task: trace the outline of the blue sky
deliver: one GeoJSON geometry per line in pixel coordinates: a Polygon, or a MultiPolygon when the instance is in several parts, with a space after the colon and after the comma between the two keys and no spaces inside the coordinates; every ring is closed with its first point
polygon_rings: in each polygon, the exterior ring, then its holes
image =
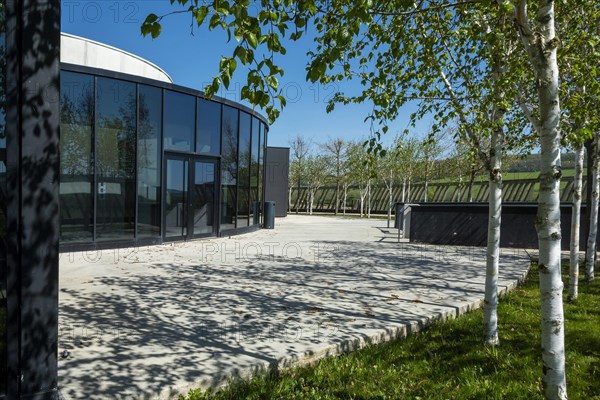
{"type": "MultiPolygon", "coordinates": [[[[187,14],[174,15],[164,20],[162,34],[155,40],[141,37],[140,26],[148,13],[162,14],[178,9],[165,0],[125,1],[96,1],[62,0],[62,31],[102,42],[140,56],[156,64],[165,70],[177,84],[200,90],[218,73],[218,63],[221,55],[231,55],[232,43],[228,47],[226,33],[219,31],[209,32],[205,30],[199,31],[194,25],[194,35],[191,34],[191,16],[187,14]]],[[[277,121],[272,125],[269,135],[269,146],[288,146],[291,138],[299,134],[312,139],[316,143],[324,142],[328,138],[341,137],[351,140],[364,139],[369,133],[369,125],[363,122],[369,110],[369,105],[353,106],[337,106],[334,112],[327,114],[325,108],[328,96],[341,88],[307,83],[305,79],[306,52],[313,45],[308,39],[286,45],[288,53],[276,61],[286,72],[279,85],[284,88],[288,104],[277,121]]],[[[228,91],[223,90],[219,95],[239,102],[239,91],[243,85],[244,73],[235,74],[228,91]]],[[[385,141],[391,140],[394,135],[406,128],[408,117],[401,118],[392,125],[385,141]]],[[[413,133],[421,137],[428,128],[429,121],[424,121],[413,133]]],[[[356,90],[355,84],[346,84],[345,90],[356,90]]],[[[405,116],[412,112],[412,108],[407,108],[405,116]]]]}

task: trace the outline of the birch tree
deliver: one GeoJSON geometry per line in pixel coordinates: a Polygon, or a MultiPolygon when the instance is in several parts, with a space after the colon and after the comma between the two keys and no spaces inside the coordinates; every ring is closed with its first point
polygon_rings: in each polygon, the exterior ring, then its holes
{"type": "Polygon", "coordinates": [[[309,155],[306,159],[306,179],[308,195],[307,206],[307,213],[311,215],[313,214],[315,195],[316,193],[325,183],[330,174],[328,161],[326,157],[317,153],[316,155],[309,155]]]}
{"type": "MultiPolygon", "coordinates": [[[[300,135],[298,135],[290,140],[291,154],[292,159],[291,168],[292,175],[295,179],[297,187],[296,196],[296,215],[299,211],[300,203],[301,185],[307,174],[306,167],[306,160],[311,150],[311,141],[300,135]]],[[[291,191],[290,193],[290,199],[291,197],[291,191]]]]}
{"type": "MultiPolygon", "coordinates": [[[[559,42],[555,29],[554,0],[540,0],[534,13],[534,18],[530,19],[527,0],[520,0],[516,6],[509,5],[513,11],[515,25],[535,76],[537,89],[539,118],[536,124],[536,129],[540,136],[540,184],[536,225],[539,245],[539,279],[541,298],[543,385],[545,399],[567,399],[565,367],[564,328],[564,316],[562,296],[563,284],[561,276],[560,180],[561,176],[560,151],[560,110],[557,53],[559,42]]],[[[504,1],[498,0],[502,7],[508,6],[504,1]]]]}
{"type": "Polygon", "coordinates": [[[372,170],[370,163],[372,159],[363,144],[355,142],[350,142],[347,149],[348,155],[348,173],[352,182],[358,186],[360,207],[360,216],[363,217],[366,213],[365,206],[372,177],[372,170]]]}
{"type": "Polygon", "coordinates": [[[582,187],[583,166],[584,152],[584,147],[583,142],[576,148],[576,161],[573,190],[570,248],[569,288],[568,298],[572,301],[577,300],[578,296],[579,264],[580,221],[581,217],[582,187]]]}
{"type": "Polygon", "coordinates": [[[592,174],[591,206],[589,210],[589,232],[586,249],[585,258],[585,276],[586,282],[590,283],[594,280],[594,276],[596,249],[598,226],[598,213],[600,182],[599,178],[600,168],[599,145],[599,133],[595,131],[593,141],[593,154],[588,154],[588,157],[593,157],[592,171],[587,172],[592,174]]]}
{"type": "MultiPolygon", "coordinates": [[[[562,38],[558,53],[563,111],[562,129],[565,145],[575,151],[575,172],[573,188],[568,299],[574,302],[578,297],[579,261],[580,226],[581,212],[583,163],[585,144],[590,142],[599,130],[600,120],[597,110],[599,105],[597,95],[600,91],[600,74],[597,67],[597,46],[600,41],[600,10],[595,1],[583,0],[574,8],[570,7],[563,12],[558,13],[558,24],[562,38]]],[[[597,155],[597,147],[593,145],[588,147],[592,151],[588,152],[588,157],[592,162],[587,175],[594,177],[594,160],[597,155]]],[[[586,255],[586,269],[593,264],[593,253],[586,255]]],[[[597,228],[590,229],[587,240],[597,235],[597,228]]],[[[590,225],[597,222],[597,216],[590,219],[590,225]]],[[[588,212],[593,215],[593,205],[588,212]]],[[[590,192],[594,191],[592,183],[590,192]]]]}
{"type": "Polygon", "coordinates": [[[330,161],[330,169],[332,172],[336,187],[335,192],[335,197],[334,214],[337,215],[340,201],[340,187],[344,173],[344,164],[345,148],[346,144],[344,139],[340,138],[333,138],[335,139],[330,139],[325,143],[322,146],[325,151],[327,156],[330,161]]]}
{"type": "Polygon", "coordinates": [[[401,202],[403,203],[411,201],[411,185],[416,173],[418,158],[418,149],[419,145],[417,139],[413,138],[398,138],[400,139],[397,145],[396,153],[398,158],[399,175],[402,181],[401,202]]]}
{"type": "Polygon", "coordinates": [[[381,160],[379,162],[379,176],[386,188],[388,200],[387,209],[387,226],[389,229],[391,222],[391,217],[393,209],[395,203],[393,195],[396,183],[398,179],[400,170],[400,166],[398,150],[400,145],[399,138],[396,138],[391,146],[389,146],[381,156],[381,160]]]}
{"type": "Polygon", "coordinates": [[[443,147],[441,142],[442,138],[439,134],[430,133],[426,138],[422,140],[419,147],[421,164],[422,168],[420,168],[424,184],[424,201],[428,202],[428,185],[433,176],[437,162],[443,151],[443,147]]]}

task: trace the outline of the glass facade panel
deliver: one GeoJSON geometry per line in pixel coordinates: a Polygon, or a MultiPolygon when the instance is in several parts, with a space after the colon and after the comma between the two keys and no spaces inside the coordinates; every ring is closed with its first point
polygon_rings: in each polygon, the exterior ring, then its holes
{"type": "Polygon", "coordinates": [[[84,242],[93,240],[93,195],[92,191],[94,162],[92,148],[94,108],[94,82],[92,76],[69,72],[61,72],[61,103],[60,176],[60,242],[84,242]]]}
{"type": "Polygon", "coordinates": [[[186,237],[187,233],[188,218],[186,214],[188,197],[188,161],[179,159],[167,159],[166,162],[165,225],[165,237],[169,239],[181,239],[186,237]]]}
{"type": "Polygon", "coordinates": [[[237,227],[244,227],[248,226],[249,222],[250,185],[250,172],[251,118],[249,114],[244,112],[240,112],[239,147],[238,191],[238,200],[237,223],[237,227]]]}
{"type": "Polygon", "coordinates": [[[222,121],[222,147],[221,170],[221,184],[222,188],[221,199],[221,230],[236,228],[236,197],[238,158],[238,110],[232,107],[227,106],[223,106],[222,121]]]}
{"type": "Polygon", "coordinates": [[[221,134],[221,104],[200,98],[198,98],[198,116],[196,144],[196,152],[201,154],[216,155],[220,155],[221,142],[220,138],[221,134]]]}
{"type": "Polygon", "coordinates": [[[257,118],[253,117],[252,122],[251,153],[250,166],[250,223],[254,225],[259,223],[259,211],[260,207],[258,203],[258,181],[259,167],[258,163],[259,157],[259,127],[260,123],[257,118]]]}
{"type": "Polygon", "coordinates": [[[138,191],[137,195],[138,207],[138,222],[137,233],[138,237],[151,236],[160,236],[161,174],[161,148],[160,135],[162,124],[162,90],[153,86],[138,85],[138,120],[137,143],[137,163],[138,191]]]}
{"type": "Polygon", "coordinates": [[[136,168],[136,87],[134,83],[106,78],[97,78],[96,114],[96,239],[114,239],[133,238],[135,225],[136,168]]]}
{"type": "Polygon", "coordinates": [[[190,152],[194,150],[195,113],[196,107],[195,97],[181,93],[165,90],[164,113],[164,150],[174,150],[190,152]]]}
{"type": "Polygon", "coordinates": [[[216,193],[215,170],[215,162],[204,162],[194,161],[195,168],[194,173],[194,183],[192,189],[192,207],[194,234],[201,234],[212,233],[214,229],[214,202],[216,193]]]}
{"type": "Polygon", "coordinates": [[[5,108],[6,100],[6,28],[5,1],[0,1],[0,396],[4,395],[6,391],[8,373],[7,368],[6,338],[7,320],[7,293],[6,234],[7,230],[6,215],[6,148],[6,137],[5,132],[6,112],[5,108]]]}

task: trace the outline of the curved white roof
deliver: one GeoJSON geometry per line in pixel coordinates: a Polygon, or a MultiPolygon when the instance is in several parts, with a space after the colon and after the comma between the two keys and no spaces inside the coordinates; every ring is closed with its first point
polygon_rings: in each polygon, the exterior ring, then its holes
{"type": "Polygon", "coordinates": [[[119,72],[161,81],[170,83],[174,83],[172,79],[164,70],[152,63],[140,57],[125,51],[102,43],[65,33],[61,33],[61,62],[119,72]]]}

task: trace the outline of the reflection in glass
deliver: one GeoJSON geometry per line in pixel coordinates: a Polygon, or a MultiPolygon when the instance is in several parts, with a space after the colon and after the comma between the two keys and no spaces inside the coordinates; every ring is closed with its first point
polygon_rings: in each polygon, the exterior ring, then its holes
{"type": "Polygon", "coordinates": [[[6,75],[6,64],[5,1],[0,1],[0,396],[6,393],[7,378],[8,374],[7,368],[6,337],[6,320],[7,302],[6,298],[7,288],[6,241],[6,234],[7,230],[6,221],[6,141],[5,129],[6,113],[5,107],[6,101],[5,89],[6,75]]]}
{"type": "Polygon", "coordinates": [[[251,122],[251,118],[248,113],[240,112],[239,137],[239,158],[238,181],[237,228],[248,226],[249,222],[250,182],[250,156],[251,122]]]}
{"type": "Polygon", "coordinates": [[[165,221],[165,237],[171,239],[178,239],[185,238],[187,234],[187,224],[186,207],[188,192],[188,162],[184,160],[174,159],[167,159],[166,166],[165,221]]]}
{"type": "Polygon", "coordinates": [[[137,142],[138,210],[138,222],[137,233],[138,237],[160,235],[160,197],[161,189],[160,178],[161,174],[160,143],[160,131],[162,124],[162,90],[153,86],[139,85],[138,90],[138,135],[137,142]]]}
{"type": "Polygon", "coordinates": [[[259,167],[258,163],[259,157],[259,126],[260,122],[257,118],[253,117],[252,120],[251,154],[250,165],[250,220],[253,225],[259,223],[259,212],[260,206],[258,203],[258,177],[259,167]]]}
{"type": "Polygon", "coordinates": [[[164,115],[164,146],[165,150],[194,151],[195,112],[196,108],[195,101],[195,97],[167,90],[165,92],[164,115]]]}
{"type": "Polygon", "coordinates": [[[96,124],[96,235],[97,239],[112,239],[133,238],[135,223],[135,195],[136,185],[135,181],[136,133],[136,87],[134,83],[105,78],[97,78],[97,92],[96,107],[97,111],[96,124]]]}
{"type": "Polygon", "coordinates": [[[93,236],[93,198],[92,193],[93,175],[92,139],[94,107],[94,91],[93,76],[63,71],[61,75],[61,104],[60,179],[60,239],[61,243],[91,241],[93,236]]]}
{"type": "Polygon", "coordinates": [[[198,122],[197,127],[196,150],[197,153],[215,155],[219,155],[220,151],[221,117],[221,104],[214,102],[198,98],[198,122]]]}
{"type": "Polygon", "coordinates": [[[214,220],[214,201],[216,192],[215,171],[215,164],[212,162],[203,162],[195,161],[194,180],[192,200],[194,234],[204,234],[213,232],[214,220]]]}
{"type": "Polygon", "coordinates": [[[221,204],[221,229],[223,230],[235,228],[236,202],[237,169],[238,141],[238,110],[228,106],[223,106],[222,125],[222,170],[221,179],[222,183],[221,204]]]}

